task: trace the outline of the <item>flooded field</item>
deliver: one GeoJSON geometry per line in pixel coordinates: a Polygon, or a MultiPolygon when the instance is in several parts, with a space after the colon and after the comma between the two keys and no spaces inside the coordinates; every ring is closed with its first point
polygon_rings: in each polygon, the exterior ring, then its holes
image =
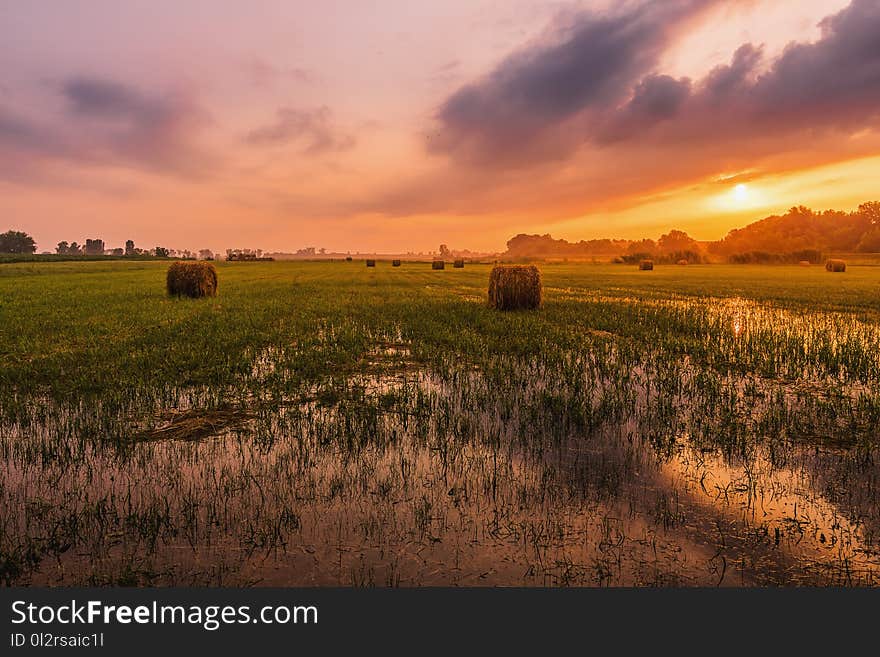
{"type": "Polygon", "coordinates": [[[434,272],[424,263],[368,270],[356,263],[246,264],[220,266],[220,296],[210,301],[167,300],[162,293],[163,269],[152,263],[3,266],[0,270],[0,506],[0,582],[16,585],[275,585],[416,586],[424,585],[631,586],[877,585],[880,574],[880,435],[880,271],[855,267],[844,283],[815,268],[660,267],[654,272],[588,265],[544,266],[546,306],[538,312],[495,313],[484,306],[488,266],[434,272]]]}

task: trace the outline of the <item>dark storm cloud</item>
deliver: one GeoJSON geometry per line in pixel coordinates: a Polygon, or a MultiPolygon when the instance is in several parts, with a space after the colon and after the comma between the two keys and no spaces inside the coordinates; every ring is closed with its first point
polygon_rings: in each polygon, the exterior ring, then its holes
{"type": "Polygon", "coordinates": [[[247,136],[247,141],[254,145],[266,146],[296,144],[304,153],[312,155],[348,150],[355,145],[355,137],[343,131],[334,124],[330,109],[326,106],[314,109],[279,108],[276,113],[275,121],[270,124],[253,130],[247,136]]]}

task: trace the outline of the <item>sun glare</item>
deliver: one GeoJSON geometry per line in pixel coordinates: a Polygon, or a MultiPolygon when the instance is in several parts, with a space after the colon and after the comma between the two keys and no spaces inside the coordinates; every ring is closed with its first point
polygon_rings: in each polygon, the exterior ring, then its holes
{"type": "Polygon", "coordinates": [[[729,187],[724,191],[713,197],[711,203],[716,210],[726,212],[740,212],[744,210],[757,209],[766,203],[766,195],[759,189],[754,188],[753,186],[745,183],[738,183],[729,187]]]}

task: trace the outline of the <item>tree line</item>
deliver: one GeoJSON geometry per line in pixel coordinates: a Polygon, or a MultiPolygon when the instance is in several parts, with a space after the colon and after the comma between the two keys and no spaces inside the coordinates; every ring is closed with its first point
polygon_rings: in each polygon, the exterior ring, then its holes
{"type": "MultiPolygon", "coordinates": [[[[127,257],[174,257],[190,259],[196,258],[212,260],[216,257],[211,249],[202,249],[197,252],[186,250],[179,250],[158,246],[146,249],[136,247],[134,240],[127,240],[124,247],[108,249],[101,238],[86,239],[82,245],[77,242],[60,241],[55,248],[55,254],[65,256],[104,256],[127,257]]],[[[27,255],[32,255],[36,253],[37,245],[34,239],[26,233],[21,231],[10,230],[0,235],[0,254],[27,255]]]]}
{"type": "Polygon", "coordinates": [[[830,210],[818,212],[802,206],[793,207],[782,215],[774,215],[731,231],[721,240],[700,243],[682,230],[672,230],[657,239],[624,240],[620,239],[597,239],[574,242],[553,238],[550,234],[540,235],[519,234],[507,241],[506,256],[517,258],[560,258],[610,257],[619,262],[636,262],[640,259],[651,258],[662,262],[686,260],[692,263],[701,262],[712,256],[734,263],[774,263],[821,262],[823,253],[836,252],[880,253],[880,202],[864,202],[853,212],[830,210]]]}

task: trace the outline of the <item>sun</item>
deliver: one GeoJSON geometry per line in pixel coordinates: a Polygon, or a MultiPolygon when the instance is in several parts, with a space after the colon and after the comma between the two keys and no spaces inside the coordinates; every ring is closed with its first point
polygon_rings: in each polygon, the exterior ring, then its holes
{"type": "Polygon", "coordinates": [[[715,195],[711,196],[711,205],[716,211],[732,213],[740,213],[747,210],[753,210],[766,204],[767,199],[762,186],[741,182],[739,183],[728,183],[715,195]]]}

